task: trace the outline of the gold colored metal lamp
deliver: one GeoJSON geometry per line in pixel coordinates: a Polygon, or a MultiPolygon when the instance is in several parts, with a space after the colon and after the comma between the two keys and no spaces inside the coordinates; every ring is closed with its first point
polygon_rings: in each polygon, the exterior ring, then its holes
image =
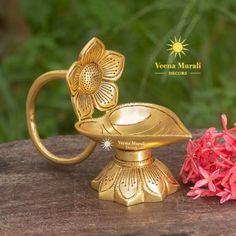
{"type": "Polygon", "coordinates": [[[115,83],[121,76],[124,66],[124,56],[119,53],[110,50],[106,50],[104,45],[98,38],[92,38],[86,45],[81,52],[77,61],[73,63],[69,70],[64,70],[52,71],[44,74],[35,80],[28,94],[26,108],[28,129],[31,137],[35,145],[45,158],[53,162],[66,165],[70,165],[78,163],[87,158],[93,151],[97,143],[103,143],[105,148],[113,147],[116,153],[114,158],[101,172],[92,182],[92,187],[97,190],[100,199],[114,201],[122,204],[128,206],[144,202],[156,202],[161,201],[167,196],[177,191],[179,185],[167,167],[161,162],[152,156],[151,149],[191,138],[191,134],[175,114],[170,110],[162,106],[148,103],[129,103],[117,106],[118,98],[118,88],[115,83]],[[82,134],[90,138],[90,142],[81,154],[77,156],[69,158],[59,157],[50,152],[42,143],[38,134],[35,118],[35,104],[37,96],[41,88],[47,83],[56,79],[65,79],[71,95],[71,99],[74,110],[78,118],[75,128],[82,134]],[[100,118],[91,118],[95,108],[106,113],[100,118]]]}

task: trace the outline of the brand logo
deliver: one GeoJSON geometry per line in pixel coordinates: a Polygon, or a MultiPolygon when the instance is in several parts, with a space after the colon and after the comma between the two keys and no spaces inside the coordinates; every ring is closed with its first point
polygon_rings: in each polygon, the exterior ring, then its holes
{"type": "Polygon", "coordinates": [[[170,55],[174,55],[176,59],[177,54],[178,55],[180,59],[181,58],[181,54],[186,55],[185,51],[188,51],[189,49],[185,47],[189,45],[184,43],[186,40],[181,41],[181,37],[180,36],[178,40],[176,39],[178,38],[174,37],[174,40],[170,40],[170,43],[167,45],[171,47],[170,48],[166,50],[170,51],[170,55]]]}
{"type": "Polygon", "coordinates": [[[177,38],[176,35],[172,40],[171,38],[168,44],[167,43],[168,48],[166,49],[169,53],[169,60],[167,60],[172,62],[169,62],[165,63],[158,61],[155,62],[156,74],[162,75],[166,77],[169,76],[182,76],[193,75],[197,75],[201,74],[202,64],[200,61],[195,61],[191,60],[191,62],[187,61],[187,59],[183,60],[182,56],[186,56],[186,53],[191,50],[189,49],[190,45],[187,41],[186,39],[181,40],[181,37],[177,38]]]}
{"type": "Polygon", "coordinates": [[[106,151],[110,151],[112,148],[112,141],[108,138],[104,138],[101,144],[102,148],[106,151]]]}

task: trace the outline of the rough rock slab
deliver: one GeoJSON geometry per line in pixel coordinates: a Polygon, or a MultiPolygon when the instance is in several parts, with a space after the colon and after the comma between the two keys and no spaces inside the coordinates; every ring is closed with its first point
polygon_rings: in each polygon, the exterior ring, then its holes
{"type": "MultiPolygon", "coordinates": [[[[97,193],[90,186],[90,182],[113,156],[112,152],[103,151],[99,144],[91,156],[79,165],[73,166],[57,166],[42,158],[29,140],[22,140],[0,145],[0,236],[11,235],[15,236],[24,235],[81,235],[113,235],[135,236],[166,235],[236,235],[236,201],[229,201],[223,205],[219,205],[219,199],[214,197],[194,200],[185,196],[189,186],[181,185],[180,191],[168,197],[163,203],[146,203],[130,207],[111,202],[98,200],[97,193]]],[[[77,154],[84,146],[87,141],[85,137],[79,136],[59,136],[46,139],[45,143],[50,150],[60,155],[77,154]]],[[[185,157],[185,143],[181,143],[154,150],[154,154],[170,168],[175,176],[180,181],[179,173],[181,165],[185,157]]],[[[192,130],[195,137],[201,134],[203,130],[192,130]]]]}

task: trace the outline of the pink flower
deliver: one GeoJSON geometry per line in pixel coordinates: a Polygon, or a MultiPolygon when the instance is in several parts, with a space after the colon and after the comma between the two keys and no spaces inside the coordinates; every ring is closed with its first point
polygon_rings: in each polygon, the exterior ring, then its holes
{"type": "Polygon", "coordinates": [[[196,199],[200,197],[209,196],[213,196],[216,194],[208,190],[201,188],[190,187],[191,190],[187,193],[187,196],[193,197],[193,199],[196,199]]]}
{"type": "Polygon", "coordinates": [[[181,173],[183,180],[184,183],[186,183],[190,180],[190,176],[195,175],[193,174],[198,174],[198,169],[196,164],[194,160],[194,156],[193,154],[196,150],[196,144],[194,148],[194,146],[193,142],[190,140],[187,145],[187,153],[188,153],[186,161],[185,160],[184,164],[181,169],[181,173]],[[187,176],[183,173],[185,172],[188,172],[189,171],[188,175],[187,176]]]}
{"type": "Polygon", "coordinates": [[[195,183],[194,188],[198,188],[203,186],[207,184],[210,191],[215,192],[216,192],[216,188],[213,182],[213,180],[217,179],[219,176],[219,169],[215,170],[214,172],[210,174],[210,173],[199,166],[199,168],[201,175],[205,178],[200,180],[199,180],[195,183]]]}
{"type": "Polygon", "coordinates": [[[202,195],[205,190],[203,189],[197,188],[197,189],[192,187],[189,189],[191,189],[187,194],[187,196],[193,197],[193,199],[196,199],[202,196],[202,195]]]}
{"type": "Polygon", "coordinates": [[[224,191],[219,192],[215,195],[221,197],[220,202],[221,204],[227,201],[231,198],[231,194],[230,190],[226,189],[224,189],[224,191]]]}
{"type": "Polygon", "coordinates": [[[224,186],[229,183],[231,185],[236,182],[236,166],[233,166],[224,177],[222,180],[222,185],[224,186]]]}
{"type": "Polygon", "coordinates": [[[201,197],[217,196],[220,197],[220,203],[223,203],[231,199],[236,199],[236,128],[236,122],[233,128],[227,129],[227,118],[225,114],[222,114],[221,119],[222,121],[223,131],[219,132],[214,128],[210,128],[199,138],[195,140],[190,140],[187,145],[187,155],[180,172],[180,174],[184,183],[192,182],[194,185],[187,194],[195,199],[201,197]]]}

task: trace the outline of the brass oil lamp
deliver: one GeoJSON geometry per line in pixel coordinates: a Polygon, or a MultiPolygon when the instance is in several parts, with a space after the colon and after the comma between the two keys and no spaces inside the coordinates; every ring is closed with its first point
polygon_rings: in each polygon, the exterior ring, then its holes
{"type": "Polygon", "coordinates": [[[98,191],[98,195],[100,199],[114,201],[124,205],[129,206],[144,202],[156,202],[164,200],[165,197],[177,191],[179,185],[168,168],[161,162],[152,156],[152,148],[154,148],[174,143],[191,138],[191,134],[185,127],[178,117],[172,111],[165,107],[159,105],[147,103],[130,103],[118,105],[118,88],[115,83],[121,76],[124,66],[124,56],[119,53],[110,50],[106,50],[104,45],[98,38],[92,38],[85,46],[81,52],[77,61],[73,63],[69,70],[62,70],[52,71],[44,74],[35,80],[28,94],[26,107],[27,113],[27,122],[30,135],[36,147],[46,159],[59,164],[70,165],[78,163],[87,158],[93,151],[97,143],[103,143],[105,148],[109,148],[112,146],[115,150],[115,157],[110,162],[91,183],[92,187],[98,191]],[[37,96],[41,88],[48,82],[57,79],[64,79],[68,86],[71,98],[72,105],[79,121],[74,125],[78,132],[90,138],[90,142],[83,152],[77,156],[69,158],[59,157],[50,152],[42,143],[38,134],[37,127],[35,121],[35,104],[37,96]],[[98,118],[92,118],[95,108],[106,113],[98,118]]]}

